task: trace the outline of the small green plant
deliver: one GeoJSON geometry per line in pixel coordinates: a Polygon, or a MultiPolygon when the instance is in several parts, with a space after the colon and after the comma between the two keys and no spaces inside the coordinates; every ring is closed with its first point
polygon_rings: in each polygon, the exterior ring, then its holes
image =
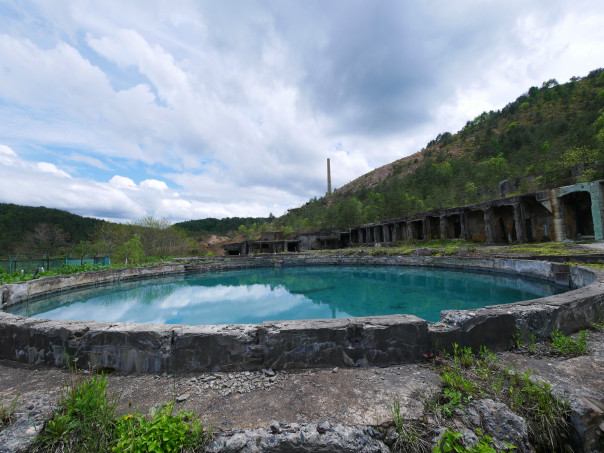
{"type": "Polygon", "coordinates": [[[70,376],[70,382],[66,385],[59,403],[59,409],[52,419],[48,421],[45,428],[34,444],[33,451],[53,451],[60,450],[81,452],[88,451],[107,451],[111,444],[114,421],[114,416],[117,405],[118,399],[108,397],[106,390],[107,381],[103,375],[96,375],[87,379],[80,374],[73,367],[70,376]]]}
{"type": "MultiPolygon", "coordinates": [[[[478,436],[478,441],[472,447],[464,446],[461,442],[463,436],[460,432],[447,429],[432,452],[434,453],[444,453],[449,452],[462,453],[466,452],[475,453],[498,453],[496,449],[492,446],[493,440],[489,435],[483,435],[482,430],[476,428],[476,433],[478,436]]],[[[505,442],[505,449],[502,451],[510,451],[516,449],[516,447],[505,442]]]]}
{"type": "Polygon", "coordinates": [[[555,352],[561,355],[584,355],[588,353],[588,335],[585,330],[579,331],[579,338],[575,340],[562,334],[557,328],[552,334],[552,345],[555,352]]]}
{"type": "Polygon", "coordinates": [[[536,353],[537,348],[536,347],[537,339],[536,335],[532,334],[525,340],[520,332],[513,335],[514,343],[515,347],[519,349],[525,349],[532,354],[536,353]]]}
{"type": "Polygon", "coordinates": [[[390,412],[397,432],[399,436],[393,448],[410,453],[424,453],[429,452],[429,443],[423,438],[423,434],[410,421],[406,420],[401,412],[399,397],[395,397],[390,408],[390,412]]]}
{"type": "Polygon", "coordinates": [[[8,425],[12,423],[14,414],[16,410],[18,399],[20,395],[18,393],[8,406],[5,406],[4,403],[0,402],[0,428],[8,425]]]}
{"type": "Polygon", "coordinates": [[[469,368],[473,363],[473,355],[472,350],[470,347],[466,347],[461,349],[461,351],[459,355],[459,363],[465,368],[469,368]]]}
{"type": "Polygon", "coordinates": [[[140,413],[130,414],[119,418],[116,423],[116,439],[112,452],[166,452],[181,451],[185,449],[199,449],[206,445],[211,435],[204,427],[202,422],[196,418],[194,414],[181,411],[173,415],[175,402],[169,402],[158,409],[153,407],[148,418],[143,417],[140,413]]]}
{"type": "Polygon", "coordinates": [[[212,433],[191,413],[181,412],[173,414],[174,402],[168,403],[159,409],[152,409],[148,419],[136,412],[116,419],[116,409],[119,399],[108,397],[106,389],[107,381],[104,375],[96,375],[89,378],[79,374],[75,367],[71,369],[70,382],[66,385],[60,401],[58,410],[46,425],[35,441],[30,451],[35,452],[59,451],[66,452],[112,451],[117,452],[151,452],[194,451],[202,450],[211,439],[212,433]]]}
{"type": "Polygon", "coordinates": [[[536,381],[532,380],[532,371],[529,369],[522,374],[509,370],[505,371],[509,381],[508,385],[509,391],[509,407],[527,420],[527,426],[529,433],[529,438],[533,444],[543,446],[542,450],[557,451],[561,449],[569,430],[569,406],[567,402],[557,399],[553,393],[551,385],[545,382],[536,381]]]}
{"type": "Polygon", "coordinates": [[[590,330],[597,331],[599,331],[604,330],[604,318],[600,317],[598,320],[598,321],[593,322],[590,326],[590,330]]]}
{"type": "Polygon", "coordinates": [[[87,263],[89,262],[84,262],[83,264],[77,265],[62,265],[58,271],[52,273],[54,274],[72,274],[84,272],[88,272],[101,270],[108,269],[109,266],[87,263]]]}
{"type": "Polygon", "coordinates": [[[51,445],[62,444],[67,444],[71,432],[75,430],[77,426],[76,420],[72,420],[71,416],[65,414],[57,413],[46,423],[46,433],[52,440],[51,445]]]}
{"type": "MultiPolygon", "coordinates": [[[[449,357],[438,367],[443,388],[440,392],[425,400],[425,410],[433,415],[438,421],[441,416],[447,418],[453,416],[455,411],[471,401],[475,398],[485,396],[505,403],[515,412],[526,420],[531,443],[539,451],[561,451],[565,448],[569,426],[569,406],[567,402],[559,400],[555,397],[549,384],[532,379],[532,371],[528,370],[521,374],[517,370],[508,368],[501,364],[496,356],[485,347],[481,347],[475,356],[469,348],[463,348],[453,345],[453,355],[449,357]]],[[[471,450],[443,449],[442,451],[475,451],[471,450]]]]}

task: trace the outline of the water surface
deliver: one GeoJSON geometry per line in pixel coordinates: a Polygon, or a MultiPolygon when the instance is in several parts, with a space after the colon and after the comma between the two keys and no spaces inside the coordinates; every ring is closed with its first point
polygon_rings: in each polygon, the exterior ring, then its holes
{"type": "Polygon", "coordinates": [[[515,275],[472,273],[457,271],[407,267],[365,267],[311,267],[263,268],[201,274],[186,274],[173,277],[142,280],[75,291],[22,303],[7,309],[11,313],[24,316],[57,320],[94,320],[98,321],[198,325],[204,324],[257,323],[274,320],[342,318],[398,314],[413,314],[429,321],[439,321],[441,309],[474,309],[488,305],[508,303],[548,296],[569,290],[547,282],[515,275]]]}

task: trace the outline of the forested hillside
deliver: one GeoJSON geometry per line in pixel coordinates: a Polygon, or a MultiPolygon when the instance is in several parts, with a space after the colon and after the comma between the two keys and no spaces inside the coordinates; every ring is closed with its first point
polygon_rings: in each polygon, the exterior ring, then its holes
{"type": "Polygon", "coordinates": [[[99,219],[84,217],[60,210],[41,207],[31,207],[12,204],[0,203],[0,254],[15,253],[18,247],[28,240],[43,240],[48,242],[48,247],[53,247],[58,244],[78,243],[87,239],[92,232],[104,222],[99,219]],[[31,235],[38,229],[38,234],[35,238],[31,235]]]}
{"type": "Polygon", "coordinates": [[[207,252],[205,243],[198,242],[210,235],[246,234],[257,229],[267,229],[268,222],[275,218],[235,218],[218,219],[212,218],[182,222],[172,225],[165,219],[146,217],[135,220],[127,224],[118,224],[97,219],[84,217],[60,210],[43,207],[33,207],[10,204],[0,204],[0,257],[10,253],[14,255],[37,257],[47,254],[51,256],[62,256],[68,253],[78,256],[110,255],[119,260],[136,234],[136,246],[141,248],[144,256],[162,256],[196,254],[203,254],[207,252]]]}
{"type": "Polygon", "coordinates": [[[215,234],[220,236],[224,236],[233,232],[237,232],[239,227],[242,225],[249,227],[255,224],[263,224],[273,220],[273,218],[251,217],[239,218],[241,217],[233,217],[223,219],[209,218],[197,220],[192,220],[175,223],[173,226],[186,232],[190,235],[201,236],[211,234],[215,234]]]}
{"type": "Polygon", "coordinates": [[[370,222],[406,216],[433,209],[469,204],[496,198],[498,185],[501,180],[520,178],[518,193],[604,178],[604,70],[599,69],[582,78],[574,77],[569,83],[561,84],[554,80],[545,81],[541,87],[533,87],[499,111],[485,112],[467,123],[463,129],[455,134],[443,131],[423,149],[414,155],[403,158],[360,177],[328,196],[311,200],[300,208],[292,210],[276,222],[280,226],[298,229],[329,227],[345,227],[370,222]]]}

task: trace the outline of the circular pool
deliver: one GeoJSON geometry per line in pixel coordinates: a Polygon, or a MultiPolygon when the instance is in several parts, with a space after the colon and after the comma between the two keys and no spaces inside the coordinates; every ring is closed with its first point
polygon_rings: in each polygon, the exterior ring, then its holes
{"type": "Polygon", "coordinates": [[[383,366],[420,361],[428,351],[451,350],[453,344],[475,348],[485,346],[494,351],[510,349],[518,333],[546,340],[556,328],[566,334],[585,328],[604,314],[604,272],[565,264],[523,260],[463,257],[295,255],[177,260],[159,266],[108,270],[45,278],[0,286],[0,358],[34,364],[64,365],[75,359],[79,366],[152,373],[162,372],[223,371],[345,366],[383,366]],[[235,293],[253,293],[261,305],[236,301],[235,293]],[[94,297],[110,296],[96,308],[83,301],[86,293],[94,297]],[[380,307],[382,315],[368,316],[367,307],[380,307]],[[196,312],[202,313],[201,319],[186,325],[196,312]],[[300,306],[303,319],[295,320],[293,313],[300,306]],[[102,322],[96,309],[110,314],[102,322]],[[47,319],[53,311],[60,314],[60,320],[47,319]],[[111,302],[126,296],[125,306],[111,302]],[[212,315],[208,305],[222,308],[212,315]],[[495,298],[509,293],[517,293],[511,298],[495,298]],[[218,319],[227,312],[235,318],[218,319]],[[467,294],[475,297],[471,305],[466,298],[467,294]],[[571,291],[541,297],[564,289],[571,291]],[[162,293],[160,301],[150,298],[162,293]],[[138,293],[140,302],[132,300],[138,293]],[[441,305],[432,306],[436,298],[441,305]]]}
{"type": "Polygon", "coordinates": [[[27,301],[6,309],[10,313],[28,317],[65,320],[200,325],[225,324],[253,324],[270,321],[364,317],[400,314],[414,315],[431,322],[439,321],[441,310],[470,310],[489,305],[505,304],[548,296],[570,290],[550,282],[510,274],[493,274],[413,267],[356,266],[262,268],[184,275],[119,283],[75,291],[27,301]]]}

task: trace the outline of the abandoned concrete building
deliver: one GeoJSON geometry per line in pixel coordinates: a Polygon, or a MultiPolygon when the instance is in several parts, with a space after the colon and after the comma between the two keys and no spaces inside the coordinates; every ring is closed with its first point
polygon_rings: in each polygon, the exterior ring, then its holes
{"type": "Polygon", "coordinates": [[[322,230],[315,232],[305,233],[296,235],[296,238],[285,238],[282,232],[277,231],[263,232],[259,240],[251,240],[223,245],[223,248],[228,255],[243,255],[259,253],[271,253],[294,252],[312,250],[320,250],[340,248],[342,247],[339,228],[334,230],[322,230]]]}
{"type": "Polygon", "coordinates": [[[272,233],[258,241],[251,241],[225,246],[225,251],[230,254],[271,253],[339,248],[359,244],[386,244],[403,240],[459,239],[474,242],[497,243],[559,241],[570,239],[587,239],[604,240],[602,193],[604,189],[604,180],[600,180],[515,196],[459,207],[435,210],[402,218],[357,226],[345,231],[336,230],[302,234],[295,240],[278,239],[271,236],[280,233],[272,233]]]}

